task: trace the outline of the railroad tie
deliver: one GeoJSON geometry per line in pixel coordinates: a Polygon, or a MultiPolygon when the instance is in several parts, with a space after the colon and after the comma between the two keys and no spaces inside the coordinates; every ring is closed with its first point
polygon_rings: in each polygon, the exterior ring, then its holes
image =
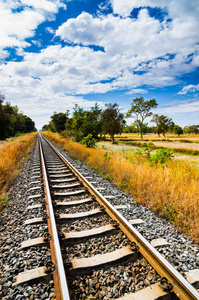
{"type": "Polygon", "coordinates": [[[132,251],[130,245],[126,246],[111,252],[110,253],[100,254],[90,257],[86,258],[74,259],[71,261],[72,269],[73,271],[77,271],[84,270],[89,268],[93,268],[108,264],[112,264],[122,260],[124,259],[127,260],[128,258],[134,261],[139,258],[139,252],[137,251],[132,251]]]}

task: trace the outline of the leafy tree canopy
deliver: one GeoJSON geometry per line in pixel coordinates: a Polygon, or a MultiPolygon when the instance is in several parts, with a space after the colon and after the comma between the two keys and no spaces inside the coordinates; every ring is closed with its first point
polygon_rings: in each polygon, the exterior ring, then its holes
{"type": "Polygon", "coordinates": [[[183,130],[179,125],[175,125],[174,128],[174,133],[178,135],[179,137],[181,133],[182,134],[183,134],[183,130]]]}
{"type": "Polygon", "coordinates": [[[8,102],[7,101],[4,105],[3,102],[5,100],[5,96],[0,92],[0,139],[2,140],[20,133],[26,133],[34,131],[36,131],[35,124],[32,120],[21,112],[19,112],[19,110],[17,106],[13,106],[8,102]]]}
{"type": "Polygon", "coordinates": [[[189,126],[185,126],[184,131],[185,133],[192,134],[190,133],[195,134],[199,133],[199,125],[193,125],[189,126]]]}
{"type": "Polygon", "coordinates": [[[65,130],[66,122],[68,118],[69,112],[67,111],[66,113],[58,112],[60,113],[54,112],[54,113],[51,117],[51,124],[55,132],[60,132],[64,130],[65,130]]]}
{"type": "Polygon", "coordinates": [[[102,113],[101,119],[102,123],[102,128],[105,133],[109,134],[112,140],[113,143],[114,141],[114,135],[122,132],[122,129],[126,123],[124,119],[124,114],[121,113],[119,108],[118,104],[114,104],[108,103],[110,104],[106,104],[106,108],[107,107],[102,113]]]}
{"type": "Polygon", "coordinates": [[[157,103],[155,99],[148,100],[144,100],[144,98],[142,97],[136,97],[135,99],[134,97],[132,104],[131,103],[131,108],[127,111],[126,116],[127,118],[132,117],[138,122],[140,129],[141,135],[142,140],[143,138],[143,132],[142,127],[144,120],[148,117],[152,115],[151,109],[157,107],[158,104],[157,103]]]}
{"type": "Polygon", "coordinates": [[[156,123],[156,127],[157,126],[155,131],[159,136],[162,133],[164,137],[166,132],[169,128],[173,128],[175,125],[171,118],[167,117],[168,116],[160,115],[160,116],[156,114],[154,115],[153,116],[153,117],[151,121],[152,122],[156,123]]]}

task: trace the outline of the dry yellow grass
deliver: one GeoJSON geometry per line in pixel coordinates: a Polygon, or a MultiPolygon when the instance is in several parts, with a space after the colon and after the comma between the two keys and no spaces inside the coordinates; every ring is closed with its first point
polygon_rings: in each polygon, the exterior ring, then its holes
{"type": "MultiPolygon", "coordinates": [[[[189,140],[194,142],[195,141],[199,141],[199,134],[183,134],[179,136],[175,134],[169,133],[171,134],[166,134],[165,137],[161,134],[159,137],[157,134],[151,133],[144,134],[143,139],[144,140],[152,141],[171,140],[169,141],[176,140],[189,140]]],[[[141,141],[141,139],[140,134],[136,133],[123,133],[120,135],[121,134],[117,134],[115,137],[117,141],[118,138],[118,140],[122,138],[127,139],[131,139],[139,141],[141,141]]],[[[109,138],[108,134],[106,137],[109,138]]]]}
{"type": "Polygon", "coordinates": [[[153,142],[156,146],[160,146],[161,148],[161,146],[167,148],[180,148],[184,149],[199,150],[199,143],[185,143],[177,141],[169,142],[161,141],[163,142],[157,141],[159,142],[153,142]]]}
{"type": "MultiPolygon", "coordinates": [[[[118,143],[118,147],[126,149],[128,149],[128,147],[133,148],[137,148],[142,146],[146,142],[150,144],[151,149],[156,149],[160,148],[164,149],[171,148],[173,152],[177,155],[180,153],[185,155],[194,156],[196,161],[198,160],[197,158],[199,155],[199,135],[197,134],[188,135],[188,134],[179,136],[172,134],[168,135],[165,137],[158,137],[157,135],[153,134],[148,134],[144,135],[144,139],[142,141],[138,134],[121,134],[123,135],[118,135],[114,138],[118,143]]],[[[112,145],[108,147],[111,149],[115,146],[112,145]]],[[[104,143],[108,143],[107,139],[104,143]]]]}
{"type": "Polygon", "coordinates": [[[20,170],[20,166],[25,156],[32,150],[34,142],[36,138],[37,133],[32,133],[17,138],[17,139],[13,141],[7,142],[6,143],[1,145],[0,150],[0,212],[5,204],[5,199],[6,197],[4,195],[10,182],[16,177],[20,170]]]}
{"type": "Polygon", "coordinates": [[[161,164],[151,167],[147,159],[139,155],[129,153],[124,155],[106,151],[101,149],[93,149],[87,148],[81,144],[72,142],[68,139],[62,138],[57,134],[45,132],[45,135],[52,141],[61,146],[76,158],[84,162],[108,178],[130,195],[134,197],[136,201],[151,209],[172,222],[176,225],[179,231],[191,236],[196,243],[199,243],[199,189],[198,191],[199,175],[198,168],[185,160],[177,161],[173,160],[162,166],[161,164]]]}

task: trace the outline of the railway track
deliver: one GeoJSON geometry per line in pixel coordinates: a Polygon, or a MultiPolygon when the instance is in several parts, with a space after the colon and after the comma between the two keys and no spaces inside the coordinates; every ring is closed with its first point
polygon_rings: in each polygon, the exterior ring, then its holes
{"type": "Polygon", "coordinates": [[[131,224],[136,221],[129,222],[117,211],[117,207],[112,206],[88,180],[84,175],[74,168],[52,144],[42,137],[39,144],[41,158],[35,158],[31,173],[32,177],[29,187],[29,200],[31,204],[26,208],[30,211],[29,217],[25,222],[24,226],[33,226],[47,222],[50,235],[46,233],[36,238],[24,240],[21,245],[22,250],[50,244],[51,260],[46,261],[42,266],[22,272],[16,276],[14,286],[25,284],[29,282],[44,279],[50,280],[53,274],[56,299],[148,299],[199,299],[199,294],[195,288],[184,279],[163,257],[160,253],[151,246],[131,224]]]}

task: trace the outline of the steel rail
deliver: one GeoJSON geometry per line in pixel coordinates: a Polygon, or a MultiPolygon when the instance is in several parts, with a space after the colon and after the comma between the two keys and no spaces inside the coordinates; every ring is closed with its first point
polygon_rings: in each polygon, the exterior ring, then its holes
{"type": "Polygon", "coordinates": [[[53,273],[55,285],[56,300],[70,300],[69,291],[65,273],[62,256],[61,251],[56,224],[55,220],[53,207],[52,202],[49,185],[48,183],[47,174],[45,166],[45,164],[40,137],[40,133],[39,135],[39,139],[40,151],[41,159],[43,174],[43,178],[45,182],[44,186],[45,188],[45,196],[47,203],[48,211],[47,211],[49,216],[48,223],[50,226],[50,233],[52,237],[52,239],[50,242],[51,252],[52,256],[52,260],[55,265],[55,270],[53,273]]]}
{"type": "Polygon", "coordinates": [[[42,136],[48,143],[51,147],[57,154],[69,167],[84,184],[88,188],[91,193],[96,196],[97,201],[105,207],[108,214],[119,223],[121,230],[128,236],[130,240],[136,242],[140,249],[141,253],[157,272],[161,276],[167,278],[169,282],[173,285],[173,291],[180,299],[185,300],[192,299],[199,300],[199,294],[195,288],[165,259],[136,229],[110,204],[108,200],[99,193],[89,182],[84,176],[80,174],[78,170],[60,153],[46,137],[42,136]]]}

